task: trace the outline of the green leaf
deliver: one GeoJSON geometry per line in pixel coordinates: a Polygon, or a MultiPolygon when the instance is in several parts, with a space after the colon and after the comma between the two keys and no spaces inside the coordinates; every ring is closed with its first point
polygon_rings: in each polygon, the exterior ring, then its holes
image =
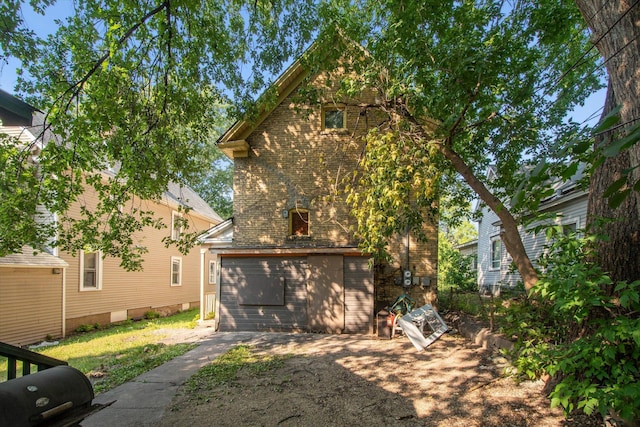
{"type": "Polygon", "coordinates": [[[587,139],[585,139],[578,141],[574,146],[573,144],[572,150],[573,154],[579,155],[585,153],[592,145],[592,141],[587,139]]]}
{"type": "Polygon", "coordinates": [[[626,199],[630,193],[632,189],[625,189],[625,190],[618,192],[614,194],[609,198],[608,203],[610,208],[615,209],[619,207],[626,199]]]}
{"type": "Polygon", "coordinates": [[[627,182],[627,178],[628,177],[624,176],[623,177],[619,179],[614,182],[607,188],[603,194],[604,197],[609,197],[620,190],[627,182]]]}
{"type": "Polygon", "coordinates": [[[618,123],[620,120],[619,112],[622,106],[617,106],[610,112],[609,112],[593,131],[594,134],[600,133],[608,130],[618,123]]]}
{"type": "Polygon", "coordinates": [[[620,152],[626,149],[640,141],[640,126],[636,126],[628,135],[622,138],[612,141],[608,146],[604,148],[602,152],[605,157],[613,157],[617,156],[620,152]]]}

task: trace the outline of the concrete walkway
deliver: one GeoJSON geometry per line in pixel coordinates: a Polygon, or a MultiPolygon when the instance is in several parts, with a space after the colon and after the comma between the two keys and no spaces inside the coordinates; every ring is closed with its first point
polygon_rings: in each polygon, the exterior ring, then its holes
{"type": "Polygon", "coordinates": [[[154,369],[149,371],[130,381],[99,395],[92,402],[103,404],[115,401],[112,405],[95,413],[81,422],[81,427],[127,427],[152,426],[157,424],[170,404],[178,389],[184,382],[198,370],[237,344],[249,342],[264,334],[255,332],[219,333],[210,328],[210,333],[201,334],[197,341],[198,347],[154,369]]]}

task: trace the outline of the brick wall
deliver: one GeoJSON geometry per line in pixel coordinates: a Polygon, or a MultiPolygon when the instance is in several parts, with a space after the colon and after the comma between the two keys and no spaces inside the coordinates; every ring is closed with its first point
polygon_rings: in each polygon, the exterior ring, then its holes
{"type": "MultiPolygon", "coordinates": [[[[327,131],[322,129],[322,106],[308,106],[308,115],[296,112],[295,89],[246,140],[250,146],[248,158],[235,158],[234,195],[234,245],[238,247],[313,247],[356,246],[357,242],[349,230],[355,223],[342,196],[335,190],[340,188],[340,180],[356,167],[359,156],[363,153],[364,145],[358,138],[381,120],[380,113],[363,106],[375,103],[375,93],[368,92],[358,99],[340,99],[342,105],[346,105],[347,131],[327,131]],[[296,207],[308,210],[310,238],[289,238],[289,218],[284,217],[282,213],[296,207]]],[[[402,235],[390,243],[395,262],[377,267],[376,282],[378,302],[393,299],[404,292],[410,293],[420,304],[436,302],[437,229],[432,225],[427,227],[428,242],[422,244],[411,239],[409,259],[410,268],[417,279],[417,284],[408,289],[396,284],[396,277],[406,266],[406,239],[402,235]],[[430,278],[429,283],[425,282],[422,278],[430,278]]],[[[337,98],[335,89],[325,89],[322,102],[327,105],[337,98]]],[[[315,77],[312,84],[324,87],[325,76],[315,77]]]]}
{"type": "MultiPolygon", "coordinates": [[[[342,196],[335,192],[345,175],[354,169],[364,147],[357,137],[366,131],[366,121],[360,113],[363,109],[356,105],[363,100],[346,100],[347,131],[322,130],[322,106],[313,106],[308,116],[295,111],[294,90],[247,139],[250,146],[249,158],[235,160],[234,195],[234,243],[238,246],[264,247],[299,246],[323,247],[332,246],[352,246],[356,244],[349,228],[354,223],[342,196]],[[289,234],[289,220],[282,213],[296,207],[308,210],[310,238],[290,239],[289,234]]],[[[324,95],[327,100],[331,99],[336,91],[329,91],[324,95]]],[[[368,101],[373,102],[371,93],[368,101]]]]}

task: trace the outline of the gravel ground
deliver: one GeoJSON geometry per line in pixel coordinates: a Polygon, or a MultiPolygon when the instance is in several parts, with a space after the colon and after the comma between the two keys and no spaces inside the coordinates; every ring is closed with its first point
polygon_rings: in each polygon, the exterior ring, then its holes
{"type": "MultiPolygon", "coordinates": [[[[544,385],[541,381],[518,383],[504,373],[510,365],[502,356],[472,344],[453,330],[442,336],[424,351],[417,351],[405,337],[398,337],[393,340],[382,340],[369,336],[307,334],[262,334],[250,343],[255,353],[290,355],[282,367],[259,375],[241,371],[234,381],[211,388],[196,398],[182,390],[177,393],[160,426],[194,426],[198,425],[239,426],[397,425],[406,426],[600,426],[603,421],[582,416],[566,419],[558,408],[551,409],[542,391],[544,385]]],[[[212,332],[198,328],[190,332],[177,332],[166,340],[181,342],[197,340],[212,332]]]]}

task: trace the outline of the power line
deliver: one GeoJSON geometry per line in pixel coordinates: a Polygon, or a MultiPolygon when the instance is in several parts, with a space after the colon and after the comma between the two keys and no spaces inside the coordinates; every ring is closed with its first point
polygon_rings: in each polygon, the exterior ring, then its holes
{"type": "MultiPolygon", "coordinates": [[[[614,27],[620,23],[632,9],[640,3],[640,0],[636,0],[625,12],[621,14],[618,18],[611,26],[607,28],[605,32],[595,40],[587,51],[561,76],[556,84],[566,76],[570,72],[576,67],[579,66],[579,62],[583,60],[592,50],[596,48],[599,43],[612,31],[614,27]]],[[[604,3],[603,5],[598,12],[601,12],[604,8],[604,3]]],[[[597,15],[595,13],[591,20],[597,15]]]]}

